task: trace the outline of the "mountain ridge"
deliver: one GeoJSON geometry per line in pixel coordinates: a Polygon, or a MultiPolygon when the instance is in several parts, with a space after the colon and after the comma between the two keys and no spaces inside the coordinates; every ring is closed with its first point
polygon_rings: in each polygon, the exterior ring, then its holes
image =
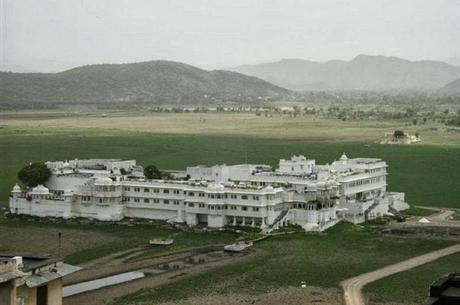
{"type": "Polygon", "coordinates": [[[348,61],[344,60],[332,60],[320,62],[295,58],[291,59],[283,59],[279,61],[254,65],[242,65],[229,69],[241,73],[258,77],[279,86],[295,90],[305,91],[312,90],[372,90],[437,89],[460,76],[460,68],[440,61],[428,60],[411,61],[393,56],[371,55],[361,54],[348,61]]]}
{"type": "Polygon", "coordinates": [[[225,101],[254,101],[294,94],[291,91],[271,84],[255,77],[245,75],[232,71],[216,70],[208,71],[189,65],[177,62],[160,60],[135,63],[86,65],[55,73],[22,73],[0,72],[0,103],[32,102],[39,103],[96,103],[119,102],[139,102],[156,104],[163,103],[189,103],[225,101]]]}

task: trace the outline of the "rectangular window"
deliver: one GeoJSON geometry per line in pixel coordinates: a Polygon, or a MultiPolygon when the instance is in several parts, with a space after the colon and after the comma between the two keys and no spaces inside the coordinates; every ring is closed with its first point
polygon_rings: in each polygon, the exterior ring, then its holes
{"type": "Polygon", "coordinates": [[[188,204],[189,207],[194,207],[194,203],[190,202],[188,204]]]}
{"type": "Polygon", "coordinates": [[[169,200],[166,199],[164,200],[163,201],[164,204],[169,204],[169,200]]]}
{"type": "Polygon", "coordinates": [[[259,211],[259,208],[257,207],[253,207],[253,211],[259,211]]]}
{"type": "Polygon", "coordinates": [[[194,196],[194,192],[189,192],[188,195],[193,197],[194,196]]]}
{"type": "Polygon", "coordinates": [[[164,189],[163,192],[163,193],[168,194],[169,194],[169,190],[168,189],[164,189]]]}
{"type": "Polygon", "coordinates": [[[248,199],[248,196],[247,195],[243,195],[242,194],[241,199],[246,200],[248,199]]]}
{"type": "Polygon", "coordinates": [[[159,203],[159,199],[153,199],[154,204],[155,203],[159,203]]]}
{"type": "Polygon", "coordinates": [[[147,193],[151,191],[147,188],[144,188],[144,192],[147,193]]]}
{"type": "Polygon", "coordinates": [[[140,188],[139,187],[135,187],[134,190],[136,192],[140,192],[140,188]]]}
{"type": "Polygon", "coordinates": [[[147,198],[144,198],[143,202],[144,200],[144,203],[148,203],[151,201],[147,198]]]}

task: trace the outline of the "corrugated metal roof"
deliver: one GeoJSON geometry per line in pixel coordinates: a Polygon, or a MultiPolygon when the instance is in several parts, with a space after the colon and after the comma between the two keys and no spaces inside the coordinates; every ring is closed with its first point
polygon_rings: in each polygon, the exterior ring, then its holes
{"type": "Polygon", "coordinates": [[[81,267],[74,266],[66,264],[61,264],[55,271],[51,271],[41,272],[37,274],[28,276],[24,279],[27,286],[31,288],[40,286],[45,284],[49,282],[82,269],[81,267]]]}

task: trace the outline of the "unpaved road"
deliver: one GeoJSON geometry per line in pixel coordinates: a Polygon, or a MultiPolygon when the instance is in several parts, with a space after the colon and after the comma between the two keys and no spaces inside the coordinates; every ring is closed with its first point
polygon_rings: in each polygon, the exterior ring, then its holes
{"type": "Polygon", "coordinates": [[[357,276],[341,282],[341,285],[344,291],[344,300],[346,305],[365,305],[365,300],[362,294],[362,288],[367,284],[372,282],[399,272],[405,271],[432,261],[437,259],[460,251],[460,244],[452,246],[409,259],[383,268],[357,276]]]}

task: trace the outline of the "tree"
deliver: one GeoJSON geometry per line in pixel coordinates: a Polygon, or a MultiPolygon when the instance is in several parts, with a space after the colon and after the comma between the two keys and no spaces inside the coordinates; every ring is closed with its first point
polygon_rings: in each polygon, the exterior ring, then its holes
{"type": "Polygon", "coordinates": [[[162,177],[162,175],[159,169],[154,165],[148,165],[148,166],[144,168],[144,174],[147,179],[161,179],[162,177]]]}
{"type": "Polygon", "coordinates": [[[17,176],[20,181],[27,186],[32,187],[45,183],[49,178],[51,176],[51,172],[43,162],[39,162],[35,163],[31,163],[30,165],[26,166],[19,171],[17,176]]]}
{"type": "Polygon", "coordinates": [[[403,131],[401,130],[395,130],[393,135],[395,139],[396,138],[399,139],[399,138],[403,138],[405,135],[403,131]]]}

